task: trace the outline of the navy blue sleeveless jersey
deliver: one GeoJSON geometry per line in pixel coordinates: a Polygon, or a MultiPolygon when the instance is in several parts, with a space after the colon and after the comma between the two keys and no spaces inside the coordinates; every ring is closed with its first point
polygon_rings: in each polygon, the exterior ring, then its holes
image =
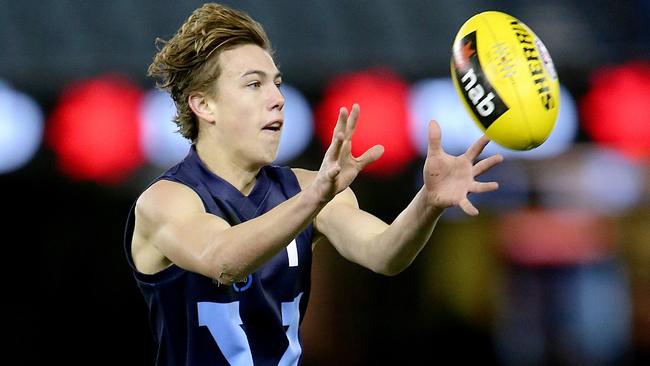
{"type": "MultiPolygon", "coordinates": [[[[227,286],[202,275],[188,271],[173,265],[153,275],[139,273],[132,262],[131,245],[134,222],[132,207],[127,223],[124,242],[127,259],[150,312],[150,323],[157,346],[156,365],[194,365],[199,366],[220,365],[297,365],[301,359],[299,326],[304,316],[310,293],[311,247],[312,226],[310,225],[282,250],[244,281],[227,286]]],[[[291,169],[285,167],[267,166],[261,169],[252,192],[246,197],[232,185],[210,172],[199,158],[195,148],[191,148],[186,158],[158,178],[177,182],[192,188],[203,202],[207,212],[219,216],[233,226],[261,215],[300,192],[299,184],[291,169]]]]}

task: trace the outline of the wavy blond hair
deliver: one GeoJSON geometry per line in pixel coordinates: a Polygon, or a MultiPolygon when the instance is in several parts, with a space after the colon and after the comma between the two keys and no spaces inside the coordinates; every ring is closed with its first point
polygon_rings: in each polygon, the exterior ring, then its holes
{"type": "Polygon", "coordinates": [[[174,119],[182,136],[195,142],[198,136],[198,122],[188,103],[190,93],[199,91],[211,94],[215,92],[213,83],[219,76],[221,71],[218,61],[218,55],[222,52],[243,44],[255,44],[272,54],[271,44],[262,26],[247,14],[220,4],[208,3],[197,9],[191,14],[172,38],[168,41],[156,39],[158,51],[148,69],[148,75],[159,79],[157,86],[161,89],[169,92],[176,105],[177,113],[174,119]]]}

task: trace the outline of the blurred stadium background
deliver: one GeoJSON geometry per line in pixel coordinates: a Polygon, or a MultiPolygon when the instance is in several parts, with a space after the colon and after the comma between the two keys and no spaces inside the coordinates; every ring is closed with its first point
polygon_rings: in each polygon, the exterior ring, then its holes
{"type": "MultiPolygon", "coordinates": [[[[543,1],[292,1],[224,1],[247,12],[263,24],[271,38],[285,82],[286,122],[278,163],[317,170],[338,106],[359,102],[363,110],[355,148],[383,142],[388,153],[352,185],[363,208],[390,223],[420,187],[427,119],[436,118],[443,127],[443,143],[447,151],[460,154],[480,133],[467,116],[450,84],[449,65],[451,42],[464,20],[483,10],[501,10],[519,18],[537,33],[552,55],[562,86],[561,114],[551,138],[540,149],[518,154],[491,146],[488,151],[506,154],[506,163],[484,178],[500,181],[500,191],[474,198],[482,215],[471,219],[448,209],[428,245],[408,270],[396,277],[384,278],[343,260],[330,247],[316,247],[311,303],[303,328],[305,365],[388,365],[460,363],[487,365],[638,365],[650,363],[650,30],[650,2],[645,0],[543,1]]],[[[185,155],[189,144],[173,132],[171,99],[157,91],[145,71],[155,52],[155,37],[169,38],[200,1],[71,1],[0,0],[0,188],[3,193],[4,270],[8,344],[5,358],[28,364],[57,361],[67,364],[152,364],[153,348],[144,304],[122,254],[123,225],[130,205],[151,179],[185,155]]]]}

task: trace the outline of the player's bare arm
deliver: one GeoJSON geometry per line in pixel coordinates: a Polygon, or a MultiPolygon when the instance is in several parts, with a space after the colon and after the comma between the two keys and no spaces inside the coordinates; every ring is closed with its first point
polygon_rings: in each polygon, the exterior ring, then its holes
{"type": "MultiPolygon", "coordinates": [[[[495,191],[499,185],[495,182],[479,182],[474,179],[502,161],[501,155],[495,155],[474,163],[489,141],[486,137],[479,138],[462,156],[452,156],[445,153],[441,146],[440,129],[436,122],[432,121],[429,128],[429,148],[423,171],[424,185],[403,212],[389,225],[359,208],[352,190],[347,189],[338,195],[317,215],[314,226],[345,258],[368,268],[378,273],[394,275],[407,268],[429,239],[438,219],[445,208],[458,205],[468,215],[477,215],[478,211],[468,199],[468,194],[495,191]]],[[[307,187],[314,173],[302,170],[295,171],[303,185],[307,187]]]]}
{"type": "Polygon", "coordinates": [[[184,185],[164,180],[158,181],[143,193],[136,205],[136,220],[132,247],[134,260],[139,269],[146,273],[154,273],[173,263],[187,270],[202,274],[225,284],[229,284],[245,278],[282,249],[315,218],[316,214],[338,193],[347,188],[363,168],[380,156],[383,150],[380,146],[372,148],[359,158],[350,158],[350,142],[358,114],[358,107],[354,107],[350,115],[342,108],[333,135],[332,143],[325,154],[320,170],[315,175],[311,185],[295,196],[263,215],[238,225],[231,226],[222,219],[206,212],[198,195],[184,185]]]}
{"type": "Polygon", "coordinates": [[[310,222],[319,208],[319,199],[312,196],[310,191],[304,191],[283,203],[268,213],[257,218],[232,227],[224,220],[206,212],[198,195],[184,185],[169,181],[161,180],[150,187],[139,199],[136,206],[136,220],[133,243],[133,256],[136,264],[141,271],[155,273],[173,262],[181,268],[199,273],[227,284],[243,279],[283,248],[310,222]]]}

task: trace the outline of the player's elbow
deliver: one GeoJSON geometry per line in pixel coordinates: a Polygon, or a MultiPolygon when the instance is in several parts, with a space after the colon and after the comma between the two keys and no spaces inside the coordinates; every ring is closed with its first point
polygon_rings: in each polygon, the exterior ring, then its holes
{"type": "Polygon", "coordinates": [[[401,272],[401,271],[382,270],[375,270],[374,272],[381,275],[389,277],[391,277],[395,276],[401,272]]]}
{"type": "Polygon", "coordinates": [[[399,263],[386,263],[377,267],[373,269],[375,273],[390,277],[396,276],[405,270],[409,266],[399,263]]]}
{"type": "Polygon", "coordinates": [[[244,281],[247,278],[248,272],[236,266],[220,263],[213,267],[209,272],[209,276],[220,284],[222,285],[229,286],[235,283],[244,281]]]}
{"type": "Polygon", "coordinates": [[[382,274],[386,276],[392,277],[397,275],[401,273],[409,267],[412,263],[415,257],[407,256],[393,256],[384,259],[386,260],[382,262],[380,268],[377,272],[382,274]]]}
{"type": "Polygon", "coordinates": [[[213,246],[204,250],[200,257],[201,266],[204,270],[200,271],[220,284],[228,286],[241,281],[247,277],[248,273],[243,265],[227,259],[230,257],[222,250],[219,250],[213,246]]]}

